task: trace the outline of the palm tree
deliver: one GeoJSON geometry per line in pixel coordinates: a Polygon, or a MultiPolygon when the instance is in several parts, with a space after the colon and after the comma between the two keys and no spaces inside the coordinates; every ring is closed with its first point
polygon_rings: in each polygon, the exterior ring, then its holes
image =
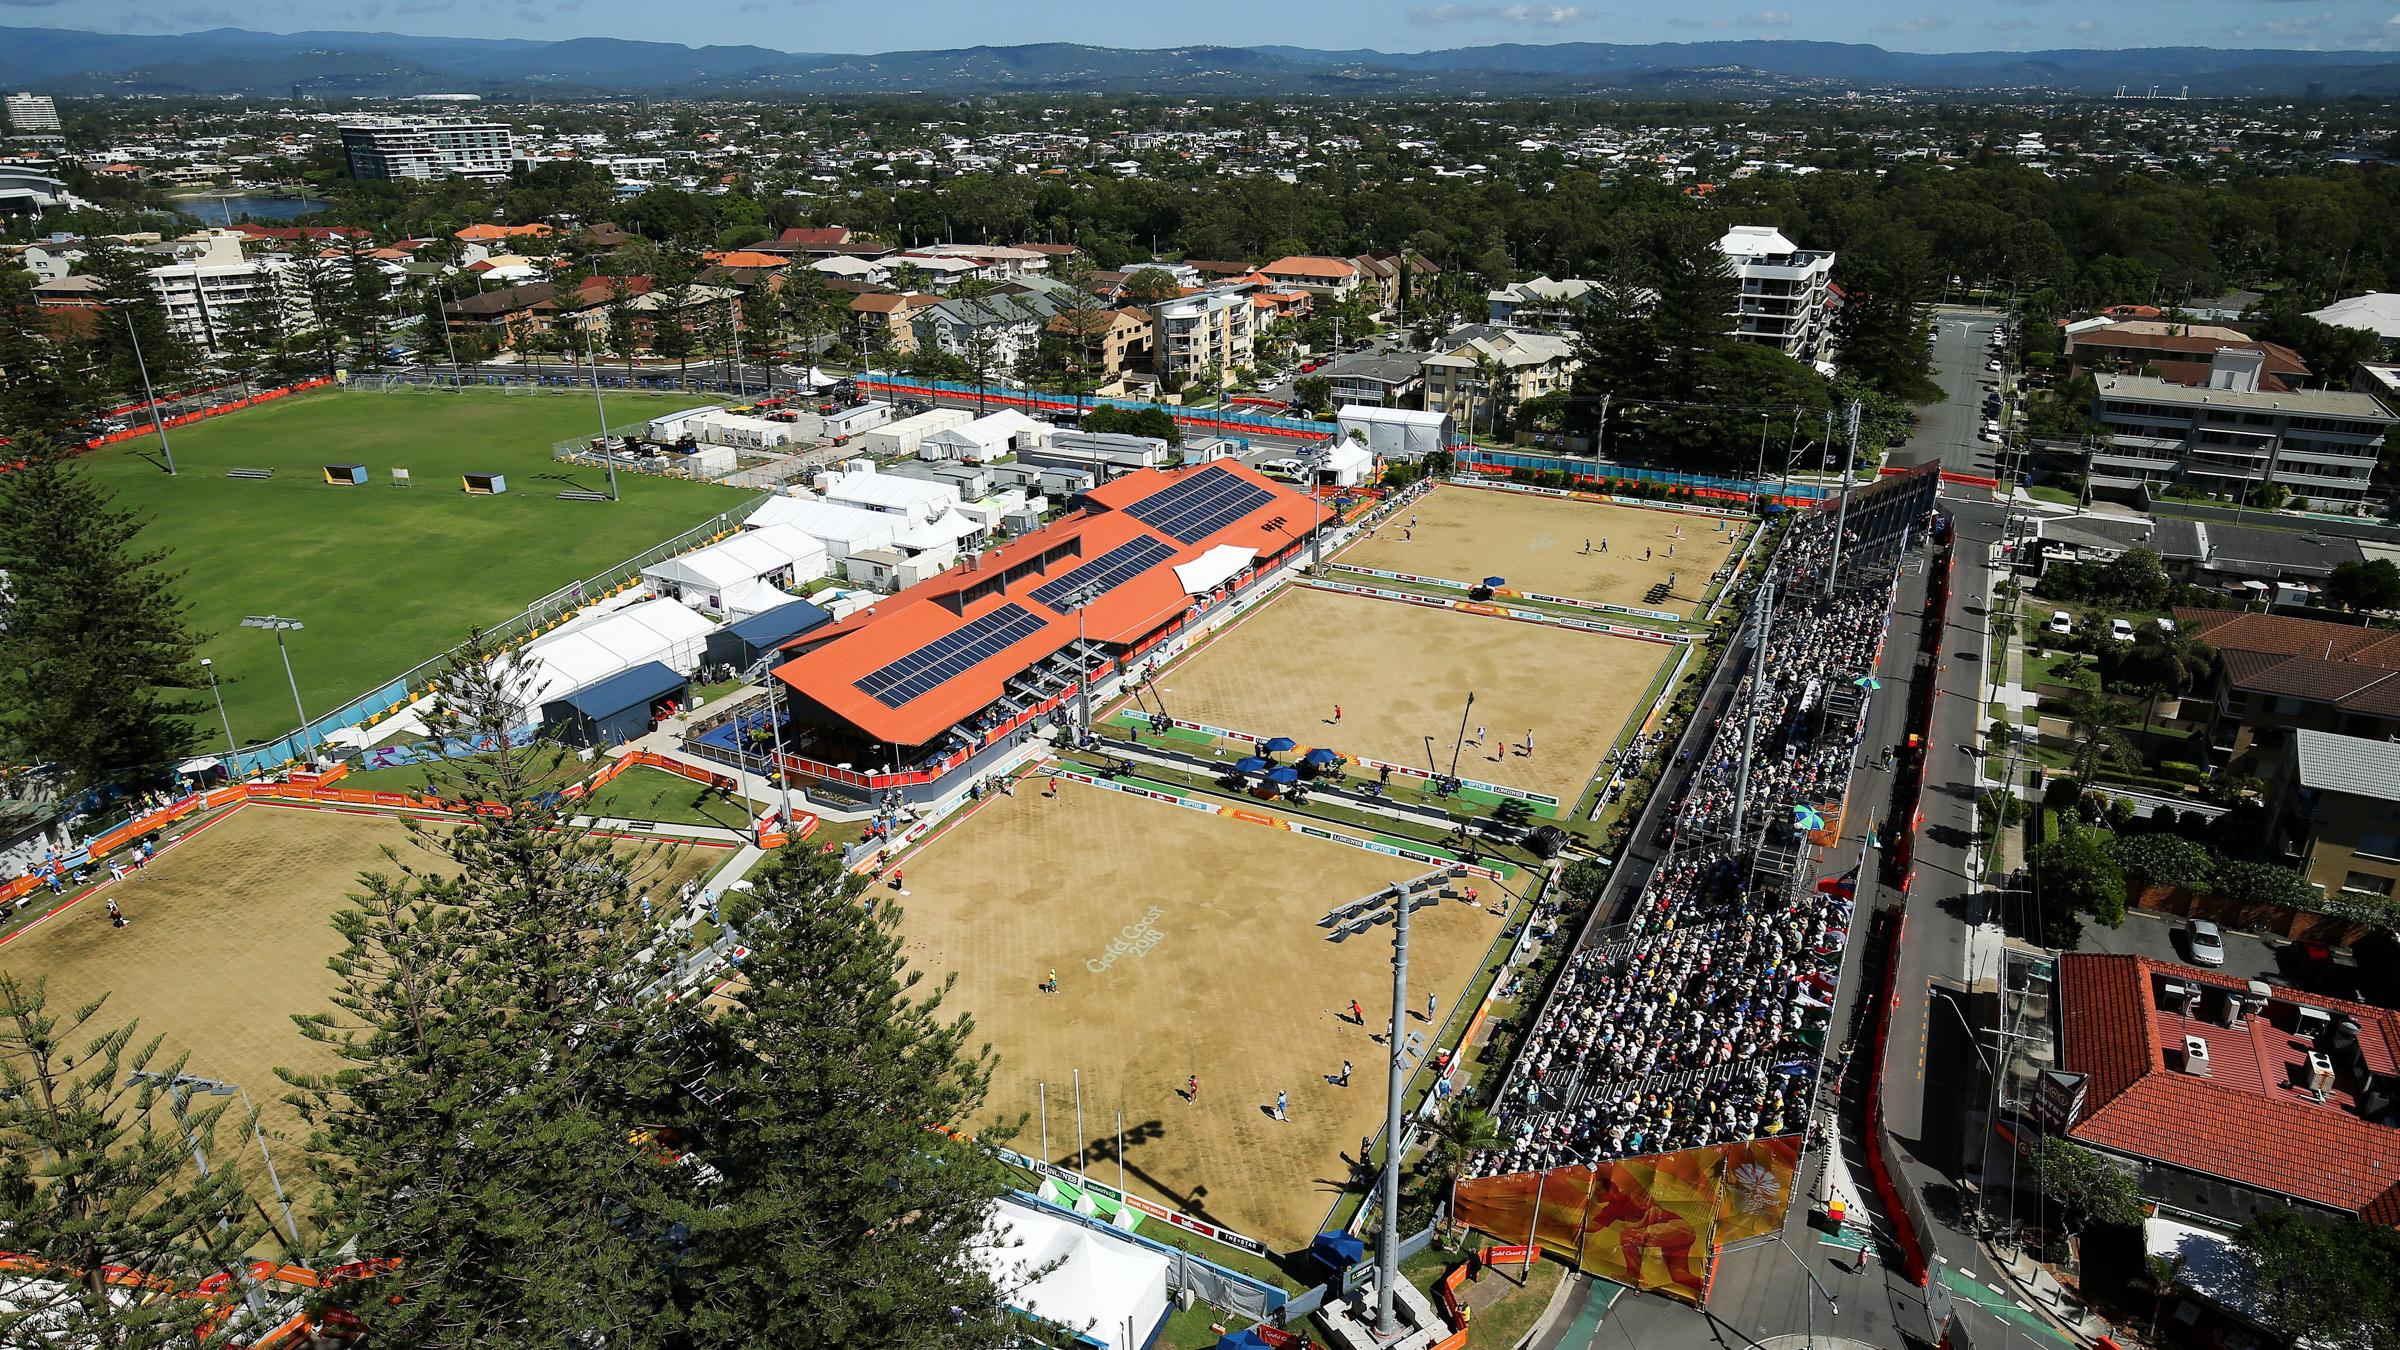
{"type": "Polygon", "coordinates": [[[1431,1128],[1431,1140],[1424,1163],[1425,1171],[1435,1193],[1447,1199],[1474,1154],[1498,1148],[1501,1142],[1497,1124],[1487,1112],[1463,1106],[1436,1116],[1431,1128]]]}
{"type": "Polygon", "coordinates": [[[2156,1343],[2158,1318],[2164,1298],[2179,1280],[2188,1263],[2187,1255],[2179,1251],[2170,1256],[2148,1255],[2146,1261],[2153,1292],[2153,1313],[2150,1325],[2150,1340],[2156,1343]]]}
{"type": "Polygon", "coordinates": [[[2094,685],[2079,683],[2071,693],[2056,705],[2057,714],[2068,723],[2075,744],[2069,771],[2082,783],[2090,784],[2103,763],[2123,762],[2131,756],[2122,728],[2131,720],[2131,709],[2123,702],[2103,694],[2094,685]]]}

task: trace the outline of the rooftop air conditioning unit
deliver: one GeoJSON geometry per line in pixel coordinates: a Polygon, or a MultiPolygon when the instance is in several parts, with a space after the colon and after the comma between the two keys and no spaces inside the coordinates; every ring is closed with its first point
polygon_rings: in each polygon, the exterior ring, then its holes
{"type": "Polygon", "coordinates": [[[2223,1026],[2230,1028],[2240,1028],[2244,1023],[2245,1004],[2240,991],[2229,989],[2220,989],[2221,1005],[2218,1018],[2223,1026]]]}
{"type": "Polygon", "coordinates": [[[2297,1035],[2313,1045],[2322,1044],[2323,1037],[2331,1030],[2332,1017],[2325,1009],[2309,1006],[2302,1006],[2297,1009],[2295,1028],[2297,1035]]]}
{"type": "Polygon", "coordinates": [[[2253,979],[2247,982],[2247,986],[2242,996],[2246,1012],[2253,1016],[2263,1015],[2272,998],[2272,987],[2262,980],[2253,979]]]}
{"type": "Polygon", "coordinates": [[[2322,1053],[2311,1051],[2308,1057],[2306,1069],[2306,1088],[2322,1102],[2332,1088],[2334,1083],[2334,1071],[2331,1059],[2322,1053]]]}
{"type": "Polygon", "coordinates": [[[2208,1045],[2204,1038],[2187,1035],[2184,1039],[2185,1071],[2191,1075],[2204,1078],[2210,1076],[2208,1045]]]}
{"type": "Polygon", "coordinates": [[[2189,999],[2193,991],[2190,987],[2178,981],[2163,981],[2160,988],[2162,1002],[2168,1011],[2189,1015],[2189,999]]]}

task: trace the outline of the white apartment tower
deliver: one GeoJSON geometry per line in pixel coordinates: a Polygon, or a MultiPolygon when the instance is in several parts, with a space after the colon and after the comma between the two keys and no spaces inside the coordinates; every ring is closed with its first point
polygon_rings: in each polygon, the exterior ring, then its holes
{"type": "Polygon", "coordinates": [[[5,104],[8,123],[11,129],[18,132],[57,132],[63,127],[52,97],[21,92],[6,96],[5,104]]]}
{"type": "Polygon", "coordinates": [[[352,178],[389,181],[437,179],[454,176],[491,179],[508,175],[515,157],[514,133],[506,124],[452,119],[376,118],[342,124],[340,133],[352,178]]]}
{"type": "Polygon", "coordinates": [[[1719,243],[1739,287],[1730,333],[1738,340],[1777,347],[1797,359],[1813,362],[1825,359],[1831,328],[1831,275],[1835,253],[1801,249],[1772,226],[1734,226],[1719,243]]]}
{"type": "Polygon", "coordinates": [[[188,342],[209,351],[224,350],[237,308],[261,294],[277,297],[287,323],[299,324],[309,313],[294,288],[287,261],[279,257],[249,258],[242,251],[242,236],[233,231],[212,229],[178,240],[171,246],[174,261],[147,269],[146,277],[173,330],[188,342]]]}

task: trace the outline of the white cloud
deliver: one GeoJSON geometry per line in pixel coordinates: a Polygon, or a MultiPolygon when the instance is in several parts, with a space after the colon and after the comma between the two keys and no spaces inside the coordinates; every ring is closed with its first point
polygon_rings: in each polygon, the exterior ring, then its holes
{"type": "Polygon", "coordinates": [[[1789,27],[1793,22],[1793,14],[1789,11],[1775,10],[1761,10],[1741,15],[1737,22],[1743,27],[1760,29],[1789,27]]]}
{"type": "Polygon", "coordinates": [[[1950,28],[1953,22],[1949,17],[1930,15],[1893,21],[1882,26],[1880,31],[1891,34],[1905,35],[1941,31],[1950,28]]]}
{"type": "Polygon", "coordinates": [[[2077,34],[2095,34],[2104,31],[2104,26],[2097,21],[2088,18],[2078,20],[2069,26],[2068,31],[2077,34]]]}
{"type": "Polygon", "coordinates": [[[1579,6],[1554,4],[1516,3],[1494,6],[1454,3],[1410,6],[1405,13],[1410,22],[1421,25],[1438,25],[1460,23],[1495,23],[1518,27],[1564,28],[1586,22],[1592,17],[1579,6]]]}
{"type": "Polygon", "coordinates": [[[1988,20],[1984,25],[1987,29],[1998,32],[2017,32],[2030,31],[2036,27],[2032,20],[2020,18],[1996,19],[1988,20]]]}

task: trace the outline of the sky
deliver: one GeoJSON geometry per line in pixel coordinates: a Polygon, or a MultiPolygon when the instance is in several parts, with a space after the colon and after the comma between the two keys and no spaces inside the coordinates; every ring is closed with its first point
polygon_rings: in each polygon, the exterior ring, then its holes
{"type": "Polygon", "coordinates": [[[1685,0],[1664,6],[1619,0],[1493,0],[1323,0],[1297,8],[1282,0],[1219,0],[1203,5],[1126,3],[1122,0],[1052,0],[1041,4],[997,6],[978,0],[922,0],[890,7],[833,0],[0,0],[0,24],[162,34],[230,26],[270,31],[365,30],[431,35],[549,38],[603,36],[671,42],[750,44],[792,51],[859,52],[1068,41],[1123,47],[1282,45],[1412,51],[1500,42],[1668,42],[1749,38],[1857,42],[1908,52],[2190,46],[2400,50],[2400,0],[1685,0]]]}

